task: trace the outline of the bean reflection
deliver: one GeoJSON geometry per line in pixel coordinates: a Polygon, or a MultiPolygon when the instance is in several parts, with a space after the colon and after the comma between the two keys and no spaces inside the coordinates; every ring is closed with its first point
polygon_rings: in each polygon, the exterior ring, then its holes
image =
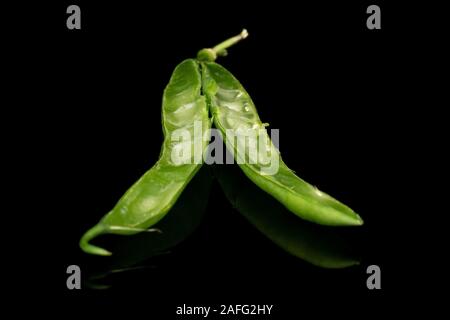
{"type": "Polygon", "coordinates": [[[314,265],[325,268],[343,268],[358,264],[358,260],[352,257],[352,249],[342,236],[343,229],[338,230],[327,227],[314,225],[303,220],[291,214],[277,201],[249,181],[237,166],[223,165],[214,168],[220,184],[226,196],[233,206],[237,210],[252,224],[261,232],[277,245],[289,253],[314,265]]]}

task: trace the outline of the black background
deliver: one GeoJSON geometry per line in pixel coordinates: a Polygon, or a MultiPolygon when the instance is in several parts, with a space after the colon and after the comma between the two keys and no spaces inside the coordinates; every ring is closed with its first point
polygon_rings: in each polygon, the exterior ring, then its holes
{"type": "MultiPolygon", "coordinates": [[[[26,197],[19,200],[24,206],[33,201],[29,222],[32,230],[16,240],[24,250],[17,254],[38,271],[33,286],[47,302],[39,306],[45,310],[56,304],[81,315],[89,308],[99,314],[129,312],[154,319],[175,318],[175,307],[184,303],[196,305],[243,304],[274,304],[274,319],[300,315],[307,311],[325,314],[359,317],[369,310],[372,314],[398,304],[398,296],[413,294],[405,285],[412,273],[401,261],[410,251],[407,220],[415,220],[421,210],[404,206],[405,187],[413,183],[407,161],[414,135],[413,111],[404,97],[414,98],[414,84],[410,77],[421,67],[411,53],[422,47],[411,38],[426,40],[418,26],[410,23],[408,7],[377,2],[382,11],[382,30],[366,29],[366,8],[370,3],[347,4],[334,2],[300,3],[294,6],[281,2],[247,5],[237,2],[142,4],[126,2],[98,2],[76,1],[22,9],[22,19],[30,26],[21,37],[14,38],[14,45],[21,46],[16,76],[11,81],[28,90],[16,95],[16,111],[21,117],[26,145],[14,144],[25,156],[21,158],[26,177],[33,181],[26,197]],[[175,66],[202,48],[212,46],[242,30],[248,29],[250,37],[229,50],[229,55],[218,61],[238,78],[253,98],[263,121],[280,130],[280,148],[284,161],[303,178],[346,203],[364,218],[365,226],[347,232],[362,259],[359,266],[341,270],[320,269],[284,252],[258,232],[228,203],[217,182],[213,184],[204,220],[194,234],[166,255],[144,261],[148,268],[111,275],[104,281],[112,287],[106,290],[93,290],[84,285],[80,291],[66,289],[66,266],[77,263],[86,277],[102,263],[102,258],[89,257],[78,248],[79,237],[109,210],[128,187],[157,160],[162,140],[160,111],[162,92],[175,66]],[[67,30],[65,10],[69,4],[79,4],[82,12],[82,30],[67,30]],[[380,265],[382,272],[382,289],[369,291],[366,286],[366,267],[372,264],[380,265]]],[[[16,20],[17,29],[24,26],[16,20]]]]}

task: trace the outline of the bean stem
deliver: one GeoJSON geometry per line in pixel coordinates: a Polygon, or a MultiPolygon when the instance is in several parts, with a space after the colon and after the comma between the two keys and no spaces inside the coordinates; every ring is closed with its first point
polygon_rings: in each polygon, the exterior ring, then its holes
{"type": "Polygon", "coordinates": [[[218,55],[222,55],[225,51],[226,53],[226,49],[234,45],[240,41],[248,37],[248,33],[246,29],[243,29],[240,34],[230,38],[215,46],[211,49],[218,55]]]}
{"type": "Polygon", "coordinates": [[[212,48],[206,48],[199,51],[197,55],[197,59],[204,61],[215,61],[218,56],[224,56],[228,54],[226,49],[234,45],[240,41],[248,37],[248,33],[246,29],[242,29],[241,33],[226,40],[220,43],[212,48]]]}

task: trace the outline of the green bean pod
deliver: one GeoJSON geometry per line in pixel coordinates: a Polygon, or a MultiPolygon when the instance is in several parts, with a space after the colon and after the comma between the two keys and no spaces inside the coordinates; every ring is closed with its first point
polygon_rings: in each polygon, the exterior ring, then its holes
{"type": "Polygon", "coordinates": [[[111,252],[104,249],[90,244],[89,241],[98,235],[107,233],[129,235],[147,230],[164,217],[174,204],[186,186],[201,166],[203,153],[207,146],[211,122],[208,115],[208,110],[205,98],[201,93],[201,76],[198,62],[192,59],[188,59],[179,64],[174,71],[163,95],[162,110],[162,120],[164,139],[159,159],[156,164],[139,179],[121,198],[112,210],[101,219],[99,223],[85,233],[80,241],[80,246],[86,253],[101,255],[111,255],[111,252]],[[191,139],[184,140],[186,132],[190,135],[191,139]],[[172,157],[176,154],[181,155],[177,158],[172,157]]]}
{"type": "Polygon", "coordinates": [[[261,121],[254,105],[249,95],[236,78],[228,71],[217,63],[211,62],[201,62],[202,70],[203,91],[206,96],[214,121],[215,126],[220,130],[228,149],[234,156],[245,175],[263,190],[270,194],[296,215],[306,220],[324,225],[337,226],[354,226],[363,224],[363,220],[353,210],[300,178],[284,164],[277,149],[268,136],[265,126],[261,121]],[[258,146],[256,152],[250,148],[255,148],[255,144],[242,145],[234,140],[239,132],[253,131],[259,132],[254,135],[260,137],[261,133],[266,142],[258,146]],[[263,158],[270,154],[271,159],[278,161],[278,171],[270,172],[267,165],[259,162],[258,159],[263,158]],[[256,161],[252,161],[252,154],[257,156],[256,161]]]}

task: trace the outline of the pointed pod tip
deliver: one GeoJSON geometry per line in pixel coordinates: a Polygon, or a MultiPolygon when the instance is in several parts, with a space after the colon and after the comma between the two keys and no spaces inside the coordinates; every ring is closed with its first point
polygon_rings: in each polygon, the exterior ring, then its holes
{"type": "Polygon", "coordinates": [[[80,244],[81,249],[85,252],[89,254],[95,255],[106,256],[111,256],[112,254],[111,252],[107,250],[97,246],[92,245],[88,243],[84,244],[80,244]]]}
{"type": "Polygon", "coordinates": [[[341,225],[344,226],[348,226],[353,227],[362,226],[364,223],[363,219],[357,214],[355,213],[350,219],[346,219],[346,221],[341,225]]]}
{"type": "Polygon", "coordinates": [[[113,254],[109,251],[100,247],[90,244],[89,241],[101,234],[105,233],[105,228],[102,224],[97,224],[86,232],[82,237],[80,240],[79,244],[81,249],[85,252],[89,254],[104,256],[109,256],[113,254]]]}
{"type": "Polygon", "coordinates": [[[332,221],[327,221],[329,222],[324,224],[328,225],[335,226],[349,227],[353,227],[362,226],[364,223],[363,219],[356,213],[352,211],[351,214],[346,213],[348,214],[343,215],[335,216],[336,219],[332,221]]]}
{"type": "Polygon", "coordinates": [[[364,224],[364,220],[357,214],[356,213],[357,223],[357,224],[355,225],[360,226],[364,224]]]}

